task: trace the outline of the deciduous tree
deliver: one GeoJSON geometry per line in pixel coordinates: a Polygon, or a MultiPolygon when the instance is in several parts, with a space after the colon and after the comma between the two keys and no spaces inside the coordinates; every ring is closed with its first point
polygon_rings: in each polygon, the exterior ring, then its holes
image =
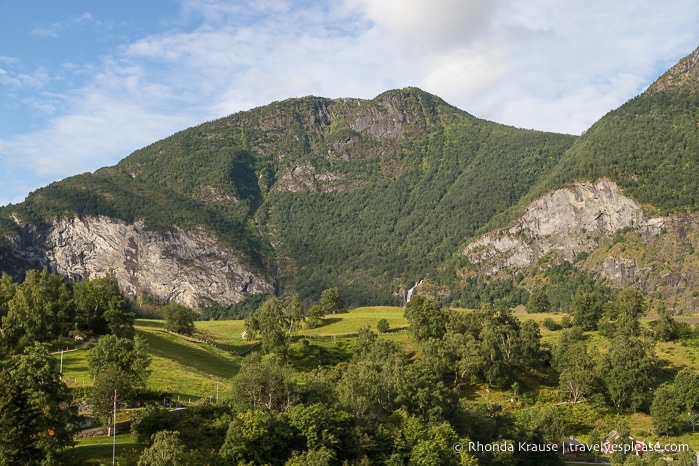
{"type": "Polygon", "coordinates": [[[194,322],[195,318],[195,313],[187,307],[178,303],[172,302],[163,307],[161,311],[165,320],[165,326],[167,330],[184,335],[192,335],[195,331],[195,326],[194,322]]]}
{"type": "Polygon", "coordinates": [[[339,288],[334,287],[325,290],[321,293],[320,304],[323,308],[326,315],[338,313],[343,311],[345,307],[344,299],[341,294],[339,288]]]}
{"type": "Polygon", "coordinates": [[[156,433],[154,436],[152,445],[145,449],[141,455],[138,462],[138,466],[189,466],[190,463],[188,458],[186,449],[180,438],[179,432],[175,431],[164,430],[156,433]]]}
{"type": "Polygon", "coordinates": [[[57,362],[43,345],[36,343],[25,349],[23,353],[12,357],[0,366],[0,464],[40,464],[44,461],[50,462],[58,451],[67,446],[72,445],[72,435],[77,427],[77,409],[73,406],[70,390],[60,379],[57,362]]]}
{"type": "Polygon", "coordinates": [[[267,300],[245,321],[246,329],[250,334],[259,335],[262,345],[263,352],[268,353],[276,352],[285,356],[288,346],[288,333],[289,325],[285,303],[281,298],[272,297],[267,300]]]}
{"type": "Polygon", "coordinates": [[[437,305],[434,301],[428,299],[423,296],[418,295],[413,297],[405,306],[404,316],[408,322],[410,331],[415,337],[418,342],[426,340],[429,338],[440,338],[445,334],[446,315],[437,305]]]}

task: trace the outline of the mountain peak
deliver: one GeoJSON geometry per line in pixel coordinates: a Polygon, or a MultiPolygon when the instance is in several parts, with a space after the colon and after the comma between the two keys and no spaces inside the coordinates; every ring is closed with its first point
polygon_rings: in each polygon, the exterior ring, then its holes
{"type": "Polygon", "coordinates": [[[699,82],[699,47],[690,54],[684,58],[660,77],[660,78],[647,89],[646,94],[653,94],[675,88],[682,87],[691,82],[699,82]]]}

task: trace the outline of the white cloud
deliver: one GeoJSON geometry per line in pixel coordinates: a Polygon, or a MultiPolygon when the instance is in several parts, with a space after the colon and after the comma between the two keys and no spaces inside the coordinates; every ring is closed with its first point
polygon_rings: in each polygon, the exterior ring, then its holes
{"type": "Polygon", "coordinates": [[[72,16],[61,22],[56,22],[47,27],[37,27],[31,30],[31,34],[37,36],[55,38],[60,37],[65,32],[75,28],[83,26],[87,24],[93,24],[99,27],[104,27],[105,24],[96,20],[89,12],[85,12],[79,16],[72,16]]]}
{"type": "Polygon", "coordinates": [[[6,151],[11,154],[23,154],[20,164],[40,177],[59,177],[92,170],[112,164],[132,151],[153,142],[155,138],[161,138],[167,136],[176,130],[193,122],[178,115],[168,116],[150,113],[134,102],[123,101],[97,93],[84,95],[80,110],[75,108],[71,114],[55,118],[48,127],[36,132],[22,135],[11,141],[6,141],[6,151]]]}
{"type": "Polygon", "coordinates": [[[348,0],[349,5],[358,8],[375,24],[386,31],[387,36],[402,44],[420,48],[451,48],[466,44],[490,28],[494,13],[502,2],[498,0],[433,0],[429,1],[419,0],[348,0]]]}

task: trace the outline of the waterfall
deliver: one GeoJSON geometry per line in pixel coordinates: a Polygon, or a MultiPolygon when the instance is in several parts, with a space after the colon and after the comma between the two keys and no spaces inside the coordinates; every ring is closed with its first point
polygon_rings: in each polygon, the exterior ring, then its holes
{"type": "Polygon", "coordinates": [[[407,291],[406,302],[406,303],[410,302],[410,300],[412,296],[415,289],[423,283],[425,279],[423,279],[418,282],[411,288],[407,291]]]}

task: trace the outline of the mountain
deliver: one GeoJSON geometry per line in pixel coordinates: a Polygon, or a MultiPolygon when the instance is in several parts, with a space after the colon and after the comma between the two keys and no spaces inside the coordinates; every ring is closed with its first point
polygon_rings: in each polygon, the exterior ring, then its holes
{"type": "Polygon", "coordinates": [[[193,304],[207,298],[226,304],[239,300],[244,293],[295,290],[307,299],[315,299],[325,287],[339,286],[350,304],[399,302],[394,294],[426,276],[445,276],[460,244],[497,214],[517,202],[545,174],[554,168],[575,137],[513,128],[475,118],[416,88],[389,91],[371,100],[306,97],[278,102],[188,129],[131,154],[115,166],[63,180],[30,194],[23,203],[5,207],[0,214],[7,239],[1,264],[16,275],[29,266],[46,265],[74,279],[113,268],[126,290],[133,295],[141,291],[193,304]],[[225,262],[221,257],[235,255],[240,266],[230,272],[233,283],[228,291],[191,284],[174,284],[164,270],[182,277],[199,275],[201,267],[210,281],[216,266],[207,263],[206,256],[225,262]],[[162,265],[142,257],[145,246],[134,247],[140,233],[152,236],[145,243],[157,249],[151,257],[162,257],[162,265]],[[91,233],[99,228],[103,243],[114,245],[114,258],[104,259],[104,248],[92,245],[91,233]],[[191,250],[179,246],[185,236],[206,242],[205,250],[191,250]],[[145,271],[157,269],[153,274],[163,276],[157,287],[145,271]]]}
{"type": "Polygon", "coordinates": [[[419,290],[453,304],[468,306],[503,298],[512,305],[524,302],[529,292],[542,287],[555,295],[551,274],[561,264],[572,264],[566,286],[598,279],[614,286],[634,285],[681,310],[694,306],[692,287],[699,284],[699,267],[694,268],[695,214],[698,210],[699,98],[698,51],[694,51],[640,95],[602,118],[580,137],[514,128],[476,118],[417,88],[388,91],[371,100],[308,97],[285,100],[187,129],[131,154],[114,166],[63,180],[31,193],[24,202],[0,209],[0,231],[5,239],[0,252],[0,268],[19,277],[28,267],[47,266],[73,279],[114,270],[123,289],[133,296],[144,293],[196,307],[216,303],[228,305],[260,293],[298,293],[307,301],[317,299],[323,289],[337,285],[350,305],[400,303],[416,282],[423,282],[419,290]]]}
{"type": "Polygon", "coordinates": [[[665,305],[677,311],[695,312],[699,306],[699,258],[694,251],[699,243],[699,53],[697,49],[664,74],[643,93],[600,119],[567,150],[557,166],[508,213],[511,220],[471,242],[462,252],[481,274],[502,279],[524,273],[529,279],[528,288],[539,286],[546,287],[546,280],[539,277],[544,269],[563,260],[575,262],[578,270],[594,273],[615,287],[634,286],[642,290],[651,300],[652,305],[665,305]]]}

